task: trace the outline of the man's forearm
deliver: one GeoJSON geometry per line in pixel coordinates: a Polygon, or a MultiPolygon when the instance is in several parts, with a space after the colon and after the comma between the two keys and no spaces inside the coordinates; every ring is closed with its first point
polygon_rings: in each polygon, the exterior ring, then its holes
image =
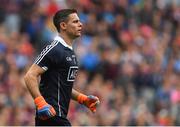
{"type": "Polygon", "coordinates": [[[39,89],[39,82],[37,77],[31,74],[27,74],[24,78],[25,83],[30,93],[34,99],[39,96],[41,96],[39,89]]]}
{"type": "Polygon", "coordinates": [[[78,100],[78,97],[80,93],[74,89],[72,89],[72,91],[71,98],[76,101],[78,100]]]}
{"type": "Polygon", "coordinates": [[[81,104],[83,104],[86,99],[88,98],[87,95],[83,94],[79,92],[74,89],[72,89],[72,91],[71,98],[76,101],[80,103],[81,104]]]}

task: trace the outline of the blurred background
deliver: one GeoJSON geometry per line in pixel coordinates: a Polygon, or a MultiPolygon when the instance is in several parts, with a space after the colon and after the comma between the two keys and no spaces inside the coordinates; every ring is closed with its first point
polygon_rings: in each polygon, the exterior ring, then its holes
{"type": "Polygon", "coordinates": [[[0,125],[3,126],[7,125],[12,126],[34,125],[34,104],[32,99],[24,84],[23,76],[34,60],[42,48],[49,43],[57,33],[52,23],[52,16],[57,10],[65,8],[74,8],[78,10],[80,19],[84,25],[83,36],[77,39],[74,45],[74,49],[78,57],[80,69],[74,87],[87,95],[92,94],[96,95],[100,98],[101,102],[96,114],[91,113],[89,110],[75,102],[71,101],[68,118],[74,126],[96,125],[113,126],[133,126],[131,125],[143,126],[147,125],[154,126],[161,126],[180,125],[180,0],[0,0],[0,125]]]}

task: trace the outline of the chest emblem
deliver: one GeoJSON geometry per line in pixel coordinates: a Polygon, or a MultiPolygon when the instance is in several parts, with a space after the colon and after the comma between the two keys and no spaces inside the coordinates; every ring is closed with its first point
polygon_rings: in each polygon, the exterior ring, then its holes
{"type": "Polygon", "coordinates": [[[70,57],[66,57],[67,62],[68,61],[72,61],[72,58],[70,57]]]}

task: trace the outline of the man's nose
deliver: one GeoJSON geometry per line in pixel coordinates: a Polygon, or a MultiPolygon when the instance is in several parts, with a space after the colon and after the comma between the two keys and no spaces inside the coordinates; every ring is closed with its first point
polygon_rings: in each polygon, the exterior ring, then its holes
{"type": "Polygon", "coordinates": [[[83,25],[80,21],[79,24],[81,28],[83,25]]]}

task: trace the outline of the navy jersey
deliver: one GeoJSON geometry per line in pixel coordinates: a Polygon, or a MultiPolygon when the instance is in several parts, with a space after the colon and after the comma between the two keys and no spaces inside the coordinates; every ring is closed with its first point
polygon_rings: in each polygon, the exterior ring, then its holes
{"type": "Polygon", "coordinates": [[[47,70],[41,76],[41,78],[39,88],[42,95],[48,103],[54,107],[56,111],[56,115],[66,118],[68,112],[69,104],[71,98],[71,94],[73,85],[73,83],[77,74],[78,69],[76,56],[75,56],[74,52],[71,47],[68,46],[61,37],[57,36],[51,44],[46,46],[47,47],[43,49],[41,53],[37,58],[35,62],[38,65],[45,70],[47,70]]]}

